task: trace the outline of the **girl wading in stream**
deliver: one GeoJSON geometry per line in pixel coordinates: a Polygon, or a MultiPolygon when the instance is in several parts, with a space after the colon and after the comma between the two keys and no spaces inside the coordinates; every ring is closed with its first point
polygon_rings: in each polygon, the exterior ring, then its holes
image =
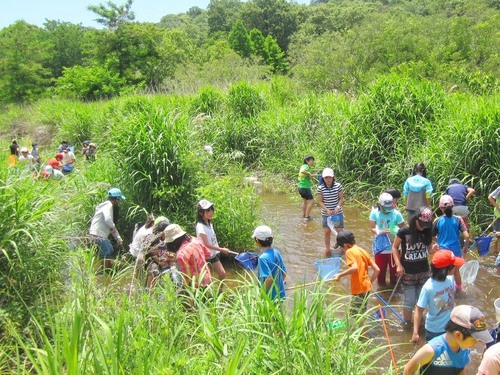
{"type": "Polygon", "coordinates": [[[394,240],[392,248],[394,260],[396,264],[396,272],[397,276],[401,276],[401,283],[403,287],[404,295],[403,316],[406,322],[406,328],[411,328],[411,324],[412,314],[421,290],[423,286],[429,277],[429,268],[428,255],[431,249],[432,235],[433,211],[427,207],[419,207],[409,221],[409,225],[399,229],[394,240]]]}

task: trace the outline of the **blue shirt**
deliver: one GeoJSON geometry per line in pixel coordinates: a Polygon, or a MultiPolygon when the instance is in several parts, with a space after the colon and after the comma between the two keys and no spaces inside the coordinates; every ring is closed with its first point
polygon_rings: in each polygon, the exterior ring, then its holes
{"type": "Polygon", "coordinates": [[[467,230],[462,220],[458,217],[453,215],[450,217],[443,215],[437,219],[434,223],[433,230],[433,235],[437,237],[437,242],[440,249],[447,249],[452,251],[455,255],[455,256],[462,257],[462,249],[460,239],[460,233],[467,230]]]}
{"type": "Polygon", "coordinates": [[[443,334],[434,338],[428,342],[434,350],[435,355],[431,362],[427,365],[422,367],[420,371],[421,374],[430,375],[458,375],[467,365],[470,361],[470,349],[462,349],[457,352],[459,353],[454,352],[449,346],[443,334]]]}
{"type": "Polygon", "coordinates": [[[432,185],[429,179],[428,179],[418,174],[408,178],[405,182],[403,188],[403,195],[407,197],[407,201],[406,206],[408,210],[415,210],[419,207],[423,206],[427,206],[426,196],[431,196],[433,191],[432,185]]]}
{"type": "MultiPolygon", "coordinates": [[[[377,209],[373,209],[370,213],[369,220],[374,221],[378,230],[390,229],[404,222],[402,215],[399,211],[395,209],[389,212],[385,213],[377,209]]],[[[389,244],[385,250],[380,253],[392,253],[392,245],[389,244]]],[[[394,239],[394,235],[391,231],[390,238],[392,242],[394,239]]],[[[396,228],[396,234],[399,228],[396,228]]]]}
{"type": "Polygon", "coordinates": [[[286,272],[286,267],[282,259],[280,252],[273,248],[271,248],[264,251],[258,258],[258,278],[261,285],[265,285],[265,282],[268,277],[273,277],[273,284],[268,292],[272,300],[273,299],[285,299],[285,294],[284,275],[286,272]]]}
{"type": "Polygon", "coordinates": [[[453,199],[454,205],[457,206],[466,206],[467,204],[466,198],[467,194],[468,187],[467,185],[459,184],[455,183],[450,185],[446,188],[445,194],[450,195],[453,199]]]}
{"type": "Polygon", "coordinates": [[[420,308],[427,309],[425,328],[429,331],[435,333],[441,333],[445,332],[445,327],[449,320],[450,319],[451,311],[455,306],[455,301],[454,297],[455,291],[453,276],[447,276],[446,280],[440,281],[430,278],[426,281],[421,290],[417,303],[420,308]]]}

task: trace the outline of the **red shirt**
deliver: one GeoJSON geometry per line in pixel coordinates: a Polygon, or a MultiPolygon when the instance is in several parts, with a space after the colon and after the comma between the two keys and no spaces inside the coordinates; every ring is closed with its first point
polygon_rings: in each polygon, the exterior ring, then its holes
{"type": "Polygon", "coordinates": [[[195,280],[195,285],[198,286],[200,275],[203,275],[201,282],[201,286],[205,287],[211,284],[211,274],[206,259],[211,258],[211,252],[207,247],[195,238],[190,238],[192,239],[183,243],[177,253],[177,262],[179,270],[183,275],[185,283],[190,284],[191,285],[193,277],[195,280]]]}
{"type": "Polygon", "coordinates": [[[52,168],[60,170],[62,165],[60,161],[55,158],[51,158],[48,162],[47,164],[51,166],[52,168]]]}

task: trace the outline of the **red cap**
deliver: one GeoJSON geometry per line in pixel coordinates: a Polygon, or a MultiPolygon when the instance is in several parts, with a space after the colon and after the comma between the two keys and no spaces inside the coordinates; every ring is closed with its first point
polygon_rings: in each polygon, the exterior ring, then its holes
{"type": "Polygon", "coordinates": [[[432,260],[432,264],[437,268],[444,268],[452,265],[459,267],[465,263],[464,259],[460,257],[456,257],[452,251],[448,250],[439,250],[434,253],[432,260]]]}

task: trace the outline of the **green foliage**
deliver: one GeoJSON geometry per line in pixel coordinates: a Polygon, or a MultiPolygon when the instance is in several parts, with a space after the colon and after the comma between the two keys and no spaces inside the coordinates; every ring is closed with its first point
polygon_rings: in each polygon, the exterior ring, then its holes
{"type": "Polygon", "coordinates": [[[239,117],[248,118],[258,115],[261,111],[265,109],[265,103],[259,92],[254,88],[243,81],[232,86],[228,92],[227,105],[230,111],[239,117]]]}
{"type": "Polygon", "coordinates": [[[265,44],[265,39],[262,33],[259,29],[254,28],[250,31],[249,36],[253,53],[258,56],[262,57],[263,60],[265,60],[266,56],[264,44],[265,44]]]}
{"type": "Polygon", "coordinates": [[[228,39],[229,44],[233,50],[237,52],[241,57],[248,58],[252,52],[252,47],[248,31],[243,22],[237,21],[233,26],[229,34],[228,39]]]}
{"type": "Polygon", "coordinates": [[[253,186],[245,183],[243,177],[245,171],[239,171],[233,167],[226,176],[208,176],[202,186],[196,190],[200,199],[207,199],[215,203],[216,211],[214,219],[214,226],[216,231],[219,244],[234,251],[248,251],[255,246],[251,234],[257,223],[261,206],[253,186]]]}
{"type": "Polygon", "coordinates": [[[267,36],[265,39],[264,47],[266,59],[267,64],[269,65],[273,73],[285,73],[288,69],[288,65],[286,61],[285,55],[275,40],[271,36],[267,36]]]}
{"type": "Polygon", "coordinates": [[[135,16],[131,9],[132,4],[133,0],[127,0],[124,5],[118,5],[110,1],[107,2],[107,7],[101,4],[97,5],[90,5],[86,8],[94,13],[99,16],[96,20],[99,23],[111,29],[115,29],[124,23],[135,20],[135,16]]]}
{"type": "Polygon", "coordinates": [[[223,108],[224,104],[224,96],[218,91],[212,87],[205,87],[200,89],[197,97],[193,101],[191,108],[191,113],[196,115],[201,114],[213,115],[219,112],[223,108]]]}
{"type": "Polygon", "coordinates": [[[59,95],[65,97],[83,100],[95,100],[107,98],[118,95],[124,87],[126,82],[125,79],[121,78],[117,72],[110,68],[114,63],[109,60],[105,66],[97,65],[88,67],[76,66],[69,68],[64,68],[63,75],[57,80],[55,92],[59,95]]]}

